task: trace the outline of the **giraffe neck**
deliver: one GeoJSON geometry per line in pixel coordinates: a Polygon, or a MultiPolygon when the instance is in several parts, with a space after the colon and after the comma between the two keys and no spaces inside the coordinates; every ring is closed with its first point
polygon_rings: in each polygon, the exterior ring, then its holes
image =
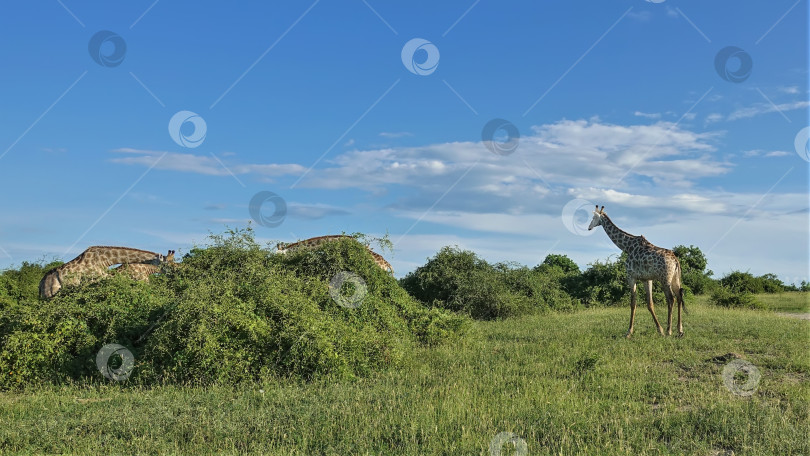
{"type": "Polygon", "coordinates": [[[603,214],[601,224],[603,227],[605,232],[614,244],[623,251],[628,251],[630,247],[638,243],[643,238],[640,236],[634,236],[622,230],[615,225],[606,214],[603,214]]]}
{"type": "Polygon", "coordinates": [[[142,250],[122,247],[94,246],[89,248],[77,257],[62,266],[63,269],[70,270],[81,270],[104,269],[116,264],[133,263],[140,263],[159,264],[162,258],[161,254],[142,250]]]}
{"type": "Polygon", "coordinates": [[[343,235],[328,235],[324,236],[316,237],[283,246],[283,249],[279,247],[279,250],[284,250],[286,251],[301,247],[315,247],[327,241],[336,240],[344,238],[351,238],[351,236],[343,235]]]}

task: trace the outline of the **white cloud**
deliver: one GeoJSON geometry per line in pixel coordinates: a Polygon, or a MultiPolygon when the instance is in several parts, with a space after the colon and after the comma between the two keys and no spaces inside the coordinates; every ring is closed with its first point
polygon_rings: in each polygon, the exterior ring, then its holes
{"type": "Polygon", "coordinates": [[[725,117],[721,114],[717,113],[712,113],[708,115],[707,115],[704,122],[706,125],[714,123],[721,121],[725,117]]]}
{"type": "Polygon", "coordinates": [[[328,161],[331,166],[314,170],[302,181],[301,186],[317,188],[359,188],[374,192],[392,186],[410,188],[419,193],[432,196],[434,200],[456,182],[452,194],[488,200],[494,198],[541,197],[549,192],[549,187],[616,186],[619,178],[629,172],[628,179],[666,181],[670,186],[689,187],[694,180],[726,173],[730,166],[710,158],[716,133],[697,133],[683,129],[670,122],[658,122],[652,125],[636,125],[624,126],[584,120],[572,121],[564,120],[555,123],[534,127],[529,135],[522,137],[518,148],[514,154],[506,156],[493,155],[479,142],[455,142],[419,146],[349,151],[328,161]]]}
{"type": "Polygon", "coordinates": [[[797,102],[784,103],[776,105],[773,105],[769,103],[759,103],[745,108],[741,108],[734,111],[728,116],[728,120],[735,120],[752,117],[764,114],[776,112],[783,112],[801,109],[806,109],[810,106],[810,102],[806,101],[795,101],[797,102]]]}
{"type": "Polygon", "coordinates": [[[413,136],[412,133],[408,132],[380,132],[379,136],[391,139],[401,138],[402,137],[413,136]]]}
{"type": "Polygon", "coordinates": [[[661,113],[647,113],[639,111],[635,111],[633,116],[642,117],[653,119],[657,119],[661,118],[661,113]]]}
{"type": "Polygon", "coordinates": [[[781,87],[776,88],[783,93],[792,94],[799,94],[800,92],[799,87],[797,86],[785,86],[781,87]]]}
{"type": "Polygon", "coordinates": [[[195,173],[204,175],[225,176],[232,174],[256,174],[267,177],[278,177],[288,175],[300,175],[307,169],[303,166],[296,164],[228,164],[222,164],[212,156],[206,156],[183,153],[166,152],[128,148],[119,148],[111,152],[130,155],[111,159],[112,163],[135,165],[152,166],[156,169],[195,173]]]}
{"type": "Polygon", "coordinates": [[[790,152],[777,150],[771,151],[767,151],[760,149],[756,149],[752,150],[749,150],[742,153],[743,156],[748,158],[753,157],[764,157],[769,158],[774,157],[793,156],[794,154],[790,152]]]}

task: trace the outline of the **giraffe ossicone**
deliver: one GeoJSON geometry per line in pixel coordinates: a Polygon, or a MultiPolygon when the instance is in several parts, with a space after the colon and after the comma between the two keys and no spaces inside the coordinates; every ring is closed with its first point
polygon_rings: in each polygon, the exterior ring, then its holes
{"type": "Polygon", "coordinates": [[[626,337],[632,337],[636,306],[637,281],[644,281],[648,307],[659,333],[663,336],[664,332],[655,314],[652,293],[652,280],[658,280],[664,291],[668,305],[667,334],[672,335],[672,321],[674,300],[678,301],[678,336],[683,336],[682,316],[681,311],[685,309],[681,276],[681,265],[673,251],[656,246],[651,243],[643,236],[634,236],[618,228],[610,219],[604,211],[604,205],[600,209],[597,204],[588,231],[600,225],[614,244],[627,254],[626,267],[628,284],[631,292],[631,312],[629,328],[626,337]]]}

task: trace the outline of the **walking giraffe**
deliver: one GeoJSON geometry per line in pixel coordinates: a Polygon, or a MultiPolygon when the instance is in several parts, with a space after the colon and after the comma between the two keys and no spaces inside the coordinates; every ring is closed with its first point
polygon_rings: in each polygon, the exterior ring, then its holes
{"type": "Polygon", "coordinates": [[[40,297],[48,299],[52,297],[65,285],[78,285],[84,277],[101,276],[107,273],[109,267],[116,264],[137,263],[143,263],[153,265],[157,265],[166,260],[162,254],[132,248],[103,246],[91,246],[74,259],[45,274],[39,285],[40,297]]]}
{"type": "MultiPolygon", "coordinates": [[[[283,254],[299,248],[316,248],[325,242],[334,241],[342,239],[355,239],[354,237],[346,235],[327,235],[308,239],[294,243],[277,243],[277,253],[283,254]]],[[[379,268],[392,274],[394,273],[392,266],[379,254],[370,249],[368,246],[364,246],[371,255],[379,268]]]]}
{"type": "Polygon", "coordinates": [[[683,295],[684,291],[681,284],[681,266],[673,251],[655,246],[642,236],[634,236],[618,228],[610,219],[604,211],[604,205],[600,210],[598,204],[588,229],[590,230],[601,225],[608,236],[614,244],[627,254],[626,267],[628,284],[631,291],[631,311],[629,328],[626,337],[630,338],[633,332],[636,306],[636,281],[644,281],[648,307],[659,333],[663,335],[663,329],[656,316],[652,297],[652,280],[658,280],[663,288],[668,306],[667,334],[672,335],[672,314],[674,299],[678,301],[678,336],[683,337],[683,330],[681,312],[684,307],[683,295]]]}

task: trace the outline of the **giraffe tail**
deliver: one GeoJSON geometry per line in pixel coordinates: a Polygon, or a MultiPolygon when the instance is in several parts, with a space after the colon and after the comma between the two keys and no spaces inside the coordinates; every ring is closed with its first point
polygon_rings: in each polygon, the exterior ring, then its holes
{"type": "Polygon", "coordinates": [[[685,291],[682,285],[682,270],[680,262],[676,257],[677,272],[678,282],[678,288],[679,286],[678,293],[679,299],[682,306],[685,314],[689,313],[686,308],[684,299],[685,291]]]}
{"type": "Polygon", "coordinates": [[[680,287],[679,292],[680,301],[681,301],[684,311],[685,314],[689,314],[689,313],[686,308],[685,304],[684,295],[684,288],[682,287],[680,287]]]}

